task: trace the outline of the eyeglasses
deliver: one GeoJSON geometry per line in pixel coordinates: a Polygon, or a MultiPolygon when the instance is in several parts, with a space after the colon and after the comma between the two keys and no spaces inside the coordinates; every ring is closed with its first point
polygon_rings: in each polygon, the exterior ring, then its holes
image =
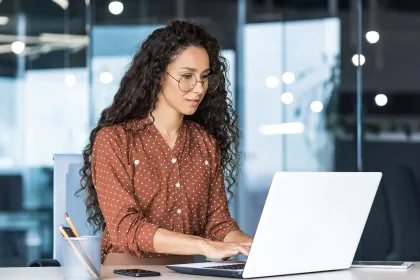
{"type": "Polygon", "coordinates": [[[193,74],[184,74],[179,80],[172,76],[170,73],[166,72],[169,76],[171,76],[174,80],[178,82],[178,86],[180,90],[184,92],[188,92],[192,90],[196,85],[199,82],[202,84],[203,88],[207,88],[207,93],[209,93],[215,91],[218,87],[220,83],[220,81],[219,77],[213,74],[205,75],[202,79],[200,82],[195,75],[193,74]]]}

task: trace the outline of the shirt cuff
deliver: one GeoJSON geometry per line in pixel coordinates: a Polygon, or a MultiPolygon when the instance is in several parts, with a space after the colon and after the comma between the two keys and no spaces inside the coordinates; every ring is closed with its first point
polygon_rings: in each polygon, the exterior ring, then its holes
{"type": "Polygon", "coordinates": [[[141,227],[137,242],[138,246],[139,249],[144,252],[149,252],[153,253],[155,252],[153,239],[154,241],[154,236],[157,230],[157,229],[161,226],[150,223],[145,222],[141,227]]]}
{"type": "Polygon", "coordinates": [[[233,221],[220,229],[214,233],[213,237],[212,235],[212,240],[215,241],[223,242],[226,235],[232,231],[236,230],[240,230],[240,229],[236,222],[233,221]]]}

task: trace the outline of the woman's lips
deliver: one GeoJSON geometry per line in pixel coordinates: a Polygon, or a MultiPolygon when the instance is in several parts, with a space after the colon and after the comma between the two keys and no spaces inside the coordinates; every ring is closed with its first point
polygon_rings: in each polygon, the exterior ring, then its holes
{"type": "Polygon", "coordinates": [[[200,102],[200,99],[186,99],[187,102],[192,106],[198,106],[200,102]]]}

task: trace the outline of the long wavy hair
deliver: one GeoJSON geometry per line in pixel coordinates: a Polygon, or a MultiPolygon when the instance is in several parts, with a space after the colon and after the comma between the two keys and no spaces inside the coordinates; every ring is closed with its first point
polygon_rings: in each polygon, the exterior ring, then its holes
{"type": "Polygon", "coordinates": [[[105,127],[120,124],[124,124],[131,120],[145,118],[153,111],[161,88],[160,82],[169,64],[173,61],[175,56],[190,46],[204,47],[209,56],[211,73],[219,76],[221,81],[216,91],[206,94],[196,112],[192,115],[186,115],[185,119],[193,121],[203,126],[216,140],[221,153],[221,164],[230,199],[233,194],[231,188],[235,185],[238,163],[239,165],[239,132],[236,121],[236,115],[227,88],[230,84],[227,78],[227,66],[226,59],[221,56],[219,42],[200,25],[188,21],[174,20],[164,27],[156,30],[145,40],[135,55],[129,67],[121,81],[120,86],[111,105],[102,111],[96,127],[91,131],[89,142],[83,150],[84,165],[80,171],[81,177],[81,187],[75,194],[84,192],[87,215],[87,222],[93,226],[95,233],[105,229],[105,221],[99,206],[97,195],[92,179],[91,164],[92,150],[98,131],[105,127]]]}

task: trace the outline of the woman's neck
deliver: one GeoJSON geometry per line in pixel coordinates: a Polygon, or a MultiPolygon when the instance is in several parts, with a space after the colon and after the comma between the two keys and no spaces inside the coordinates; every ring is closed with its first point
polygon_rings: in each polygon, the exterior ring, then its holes
{"type": "Polygon", "coordinates": [[[183,121],[184,115],[170,108],[155,107],[157,108],[151,112],[154,119],[154,124],[156,127],[162,134],[170,136],[173,135],[177,135],[181,126],[183,121]]]}

